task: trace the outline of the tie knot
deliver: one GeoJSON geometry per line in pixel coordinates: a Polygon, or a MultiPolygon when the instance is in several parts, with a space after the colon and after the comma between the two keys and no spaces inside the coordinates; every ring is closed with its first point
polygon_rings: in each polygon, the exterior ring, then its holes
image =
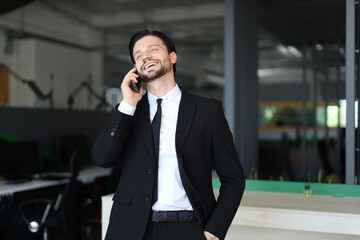
{"type": "Polygon", "coordinates": [[[160,98],[157,99],[157,104],[160,105],[161,105],[162,101],[162,99],[160,98]]]}

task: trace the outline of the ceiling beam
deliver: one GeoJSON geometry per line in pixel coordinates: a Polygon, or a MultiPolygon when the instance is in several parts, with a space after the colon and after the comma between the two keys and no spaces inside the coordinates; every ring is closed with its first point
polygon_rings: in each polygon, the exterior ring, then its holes
{"type": "Polygon", "coordinates": [[[207,19],[214,19],[224,16],[224,7],[223,3],[211,3],[209,4],[201,4],[195,5],[191,7],[182,6],[151,9],[145,12],[133,11],[119,11],[112,15],[106,14],[96,14],[92,17],[92,21],[94,25],[101,27],[112,27],[119,26],[117,27],[142,23],[146,25],[147,21],[163,23],[164,22],[189,21],[207,19]]]}

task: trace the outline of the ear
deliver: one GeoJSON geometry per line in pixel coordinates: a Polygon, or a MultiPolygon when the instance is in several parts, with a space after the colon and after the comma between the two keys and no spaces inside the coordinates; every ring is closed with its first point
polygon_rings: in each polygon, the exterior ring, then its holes
{"type": "Polygon", "coordinates": [[[171,52],[170,54],[170,58],[173,65],[174,64],[177,62],[177,54],[175,52],[171,52]]]}

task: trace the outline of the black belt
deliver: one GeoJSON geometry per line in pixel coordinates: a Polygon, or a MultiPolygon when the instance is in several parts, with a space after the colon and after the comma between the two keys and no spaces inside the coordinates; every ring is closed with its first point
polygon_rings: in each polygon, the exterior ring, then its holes
{"type": "Polygon", "coordinates": [[[154,211],[151,213],[150,220],[152,222],[191,222],[196,221],[196,217],[195,216],[194,211],[154,211]]]}

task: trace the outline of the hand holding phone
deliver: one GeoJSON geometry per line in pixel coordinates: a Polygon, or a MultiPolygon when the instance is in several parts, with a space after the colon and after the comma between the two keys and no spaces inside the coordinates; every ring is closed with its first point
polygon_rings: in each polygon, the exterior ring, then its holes
{"type": "MultiPolygon", "coordinates": [[[[137,79],[138,82],[136,84],[135,81],[131,80],[131,88],[134,92],[139,93],[140,91],[141,84],[142,80],[138,73],[137,72],[136,70],[135,73],[136,74],[139,76],[137,79]]],[[[136,68],[135,64],[134,67],[135,68],[136,68]]]]}
{"type": "MultiPolygon", "coordinates": [[[[134,92],[138,93],[140,92],[141,82],[142,81],[140,77],[137,78],[138,82],[136,84],[135,81],[131,80],[131,88],[134,92]]],[[[138,73],[136,72],[135,72],[136,74],[138,73]]]]}
{"type": "Polygon", "coordinates": [[[121,90],[123,97],[123,101],[129,104],[129,105],[136,106],[137,102],[141,100],[142,96],[143,89],[141,86],[141,79],[139,79],[139,75],[136,73],[136,69],[135,67],[131,69],[130,70],[125,76],[122,83],[121,84],[121,90]]]}

